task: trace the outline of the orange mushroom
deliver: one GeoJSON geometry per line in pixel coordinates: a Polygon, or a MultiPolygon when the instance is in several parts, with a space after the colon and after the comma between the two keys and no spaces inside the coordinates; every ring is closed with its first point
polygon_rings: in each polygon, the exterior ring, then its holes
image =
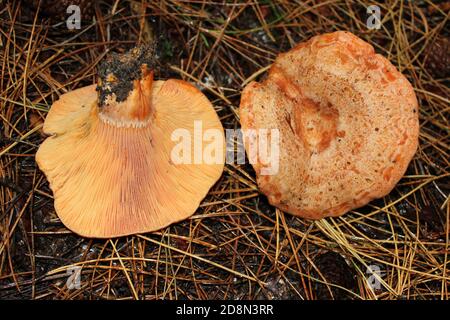
{"type": "MultiPolygon", "coordinates": [[[[217,162],[177,163],[171,155],[177,143],[171,135],[179,128],[195,136],[195,123],[201,123],[203,131],[211,129],[216,133],[217,145],[224,146],[223,127],[209,100],[195,87],[181,80],[153,81],[153,71],[154,57],[152,48],[136,48],[123,55],[113,55],[100,66],[98,87],[92,85],[63,94],[51,107],[44,124],[44,132],[50,136],[41,145],[36,155],[37,163],[47,177],[54,195],[55,209],[60,219],[69,229],[83,236],[99,238],[114,237],[157,230],[188,217],[194,213],[209,190],[222,174],[224,161],[223,150],[215,150],[217,162]]],[[[209,146],[206,144],[196,151],[202,152],[209,146]]]]}
{"type": "MultiPolygon", "coordinates": [[[[341,31],[317,36],[278,56],[271,68],[267,79],[261,83],[253,82],[247,85],[242,94],[240,109],[240,119],[243,130],[278,129],[280,134],[279,172],[273,175],[261,175],[262,162],[254,163],[259,187],[268,197],[270,203],[292,214],[307,218],[317,219],[329,216],[338,216],[389,193],[404,174],[417,148],[419,129],[417,100],[411,84],[387,59],[375,53],[373,47],[353,34],[341,31]]],[[[246,143],[247,153],[250,146],[246,143]]]]}

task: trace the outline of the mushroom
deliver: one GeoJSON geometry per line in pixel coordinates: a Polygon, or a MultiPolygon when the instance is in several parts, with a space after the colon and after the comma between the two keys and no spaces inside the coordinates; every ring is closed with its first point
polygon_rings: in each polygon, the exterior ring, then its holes
{"type": "MultiPolygon", "coordinates": [[[[280,140],[279,171],[272,175],[262,175],[264,164],[258,160],[253,164],[260,190],[266,195],[271,204],[287,212],[304,218],[317,219],[329,216],[339,216],[352,209],[363,206],[374,199],[382,197],[389,193],[404,174],[417,148],[419,128],[417,99],[410,83],[387,59],[376,53],[371,45],[349,32],[338,31],[313,37],[308,41],[299,44],[291,50],[278,56],[271,67],[267,79],[261,83],[253,82],[248,84],[243,91],[240,106],[240,119],[243,131],[265,129],[279,130],[280,140]]],[[[249,142],[245,141],[245,147],[249,153],[249,142]]]]}
{"type": "Polygon", "coordinates": [[[214,132],[215,136],[210,134],[208,138],[218,146],[224,146],[223,126],[209,100],[194,86],[184,81],[172,79],[165,81],[153,81],[154,47],[139,47],[123,55],[113,54],[100,66],[98,87],[91,85],[64,94],[52,105],[44,124],[44,132],[50,136],[42,143],[36,155],[36,161],[46,176],[53,192],[56,212],[64,225],[79,235],[97,238],[105,238],[154,231],[187,218],[193,214],[212,186],[222,174],[224,162],[224,149],[213,148],[208,144],[197,145],[188,140],[189,149],[184,152],[203,152],[209,150],[216,161],[177,162],[173,155],[177,145],[173,133],[178,130],[201,139],[202,132],[214,132]]]}

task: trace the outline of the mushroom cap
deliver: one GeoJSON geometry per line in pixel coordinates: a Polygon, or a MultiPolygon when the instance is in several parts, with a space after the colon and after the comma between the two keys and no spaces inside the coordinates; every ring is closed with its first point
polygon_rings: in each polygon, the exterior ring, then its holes
{"type": "MultiPolygon", "coordinates": [[[[104,238],[154,231],[187,218],[194,213],[209,190],[222,174],[225,156],[219,161],[212,163],[175,164],[170,155],[177,141],[172,141],[171,134],[177,129],[185,129],[194,137],[194,121],[201,121],[203,132],[211,128],[221,135],[219,143],[224,147],[223,127],[209,100],[195,87],[184,81],[171,79],[166,81],[153,81],[152,95],[146,95],[151,98],[152,113],[149,125],[133,127],[113,125],[99,118],[98,97],[95,84],[63,94],[52,106],[45,121],[44,132],[50,135],[40,147],[36,155],[36,161],[47,177],[54,195],[56,212],[61,220],[69,229],[82,236],[104,238]]],[[[196,144],[191,141],[191,152],[196,144]]],[[[201,151],[209,145],[203,143],[201,151]]]]}
{"type": "MultiPolygon", "coordinates": [[[[372,46],[351,33],[340,31],[316,36],[277,57],[265,81],[261,83],[253,82],[246,86],[241,96],[240,115],[242,129],[278,129],[280,136],[279,171],[273,175],[261,175],[261,169],[265,166],[259,161],[253,164],[259,187],[271,204],[289,213],[311,219],[318,219],[329,216],[339,216],[352,209],[363,206],[372,200],[388,194],[403,175],[417,148],[419,129],[417,100],[411,84],[385,57],[375,53],[372,46]]],[[[245,144],[248,153],[249,144],[245,144]]]]}

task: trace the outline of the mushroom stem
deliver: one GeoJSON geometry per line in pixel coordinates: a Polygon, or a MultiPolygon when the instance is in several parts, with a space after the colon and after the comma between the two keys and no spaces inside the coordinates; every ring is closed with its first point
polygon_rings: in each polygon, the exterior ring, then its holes
{"type": "Polygon", "coordinates": [[[153,81],[154,51],[154,45],[135,48],[124,54],[113,54],[107,58],[105,62],[100,65],[99,70],[99,80],[97,88],[99,101],[99,116],[101,120],[109,124],[119,127],[142,127],[148,124],[152,116],[151,96],[153,81]]]}
{"type": "Polygon", "coordinates": [[[135,99],[130,104],[128,111],[130,118],[136,119],[138,121],[147,121],[151,114],[151,97],[153,81],[153,70],[150,71],[149,72],[145,64],[142,68],[143,70],[143,74],[145,74],[142,79],[138,80],[134,80],[134,88],[129,97],[135,99]]]}

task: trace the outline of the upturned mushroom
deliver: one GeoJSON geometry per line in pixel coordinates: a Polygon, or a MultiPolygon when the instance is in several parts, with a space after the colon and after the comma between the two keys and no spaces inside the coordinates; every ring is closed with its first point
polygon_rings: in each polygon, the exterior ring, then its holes
{"type": "Polygon", "coordinates": [[[274,129],[279,130],[280,136],[279,172],[273,175],[262,175],[261,170],[265,165],[258,161],[253,165],[256,172],[258,185],[271,204],[289,213],[307,218],[317,219],[329,216],[339,216],[352,209],[365,205],[373,199],[382,197],[389,193],[404,174],[417,148],[419,129],[417,100],[411,84],[387,59],[375,53],[372,46],[351,33],[342,31],[316,36],[285,53],[279,55],[271,67],[267,79],[261,83],[253,82],[247,85],[243,91],[240,106],[240,119],[243,130],[274,129]]]}
{"type": "MultiPolygon", "coordinates": [[[[100,66],[98,85],[91,85],[64,94],[52,105],[44,124],[44,132],[50,136],[41,145],[36,155],[37,164],[46,175],[53,193],[56,212],[63,223],[71,230],[83,236],[99,238],[114,237],[157,230],[186,218],[193,214],[209,190],[222,174],[224,162],[223,150],[211,148],[216,161],[190,162],[177,161],[173,159],[173,150],[177,144],[173,139],[173,132],[179,130],[192,136],[199,135],[194,130],[195,123],[200,123],[202,131],[211,130],[215,132],[216,145],[224,147],[223,127],[209,100],[191,84],[181,80],[153,81],[154,56],[153,49],[140,47],[122,55],[113,55],[100,66]]],[[[186,152],[203,152],[208,144],[193,147],[189,142],[190,149],[186,152]]]]}

